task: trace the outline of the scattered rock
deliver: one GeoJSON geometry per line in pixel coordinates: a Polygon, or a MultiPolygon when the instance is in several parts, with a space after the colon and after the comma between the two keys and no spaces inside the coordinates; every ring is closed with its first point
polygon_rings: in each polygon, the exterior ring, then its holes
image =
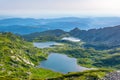
{"type": "Polygon", "coordinates": [[[120,80],[120,71],[115,71],[117,72],[113,72],[109,73],[102,79],[100,80],[120,80]]]}

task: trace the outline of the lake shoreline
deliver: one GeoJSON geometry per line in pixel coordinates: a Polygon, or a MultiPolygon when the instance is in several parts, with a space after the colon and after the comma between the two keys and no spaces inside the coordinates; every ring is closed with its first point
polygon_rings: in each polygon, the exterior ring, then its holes
{"type": "MultiPolygon", "coordinates": [[[[58,55],[63,55],[69,58],[71,58],[71,59],[75,59],[76,63],[77,66],[81,67],[81,68],[86,68],[86,70],[96,69],[96,68],[90,68],[90,67],[87,67],[86,66],[85,67],[80,65],[80,64],[78,64],[78,61],[77,58],[75,58],[67,54],[64,53],[55,52],[53,51],[53,52],[50,52],[48,51],[48,56],[47,57],[46,60],[44,60],[40,62],[40,66],[42,62],[44,62],[47,61],[49,59],[49,57],[51,54],[58,54],[58,55]]],[[[35,43],[33,43],[35,47],[40,48],[44,44],[48,43],[48,46],[47,47],[44,45],[45,47],[44,47],[44,50],[45,48],[50,48],[51,47],[52,48],[50,45],[53,45],[54,43],[57,43],[57,42],[46,42],[46,43],[45,42],[42,42],[43,44],[40,44],[41,42],[35,42],[35,43]],[[37,45],[37,46],[36,45],[37,45]],[[40,46],[40,47],[39,46],[40,46]],[[49,46],[49,47],[48,46],[49,46]]],[[[47,69],[50,69],[56,72],[60,72],[54,69],[51,69],[51,68],[47,67],[47,69]]],[[[68,73],[68,72],[80,72],[79,70],[78,71],[69,71],[67,72],[68,73]]],[[[41,66],[42,68],[44,68],[44,66],[41,66]]],[[[63,74],[64,74],[64,71],[63,74]]],[[[45,67],[46,68],[46,67],[45,67]]],[[[82,70],[81,70],[82,71],[82,70]]]]}
{"type": "MultiPolygon", "coordinates": [[[[77,64],[77,59],[66,56],[68,55],[57,53],[49,53],[48,58],[47,56],[47,60],[41,61],[39,66],[43,68],[46,68],[52,70],[56,72],[60,72],[61,73],[66,74],[70,72],[80,72],[87,70],[91,70],[89,69],[84,67],[77,64]],[[76,68],[75,71],[73,71],[75,70],[71,71],[63,72],[65,71],[62,72],[58,70],[55,69],[57,68],[52,68],[52,69],[48,67],[47,68],[45,64],[45,67],[42,62],[44,62],[48,60],[49,60],[49,56],[51,55],[55,55],[53,54],[57,55],[61,56],[61,55],[71,59],[74,59],[76,61],[76,65],[78,69],[79,67],[78,71],[76,68]]],[[[70,65],[74,67],[75,64],[73,65],[74,64],[70,65]]],[[[66,65],[64,64],[62,65],[60,66],[62,66],[66,65]]],[[[64,70],[68,70],[66,69],[70,67],[68,67],[64,70]]],[[[70,64],[65,63],[68,65],[70,64]]],[[[51,68],[51,65],[47,65],[50,66],[51,68]]],[[[57,59],[56,58],[56,60],[57,60],[57,59]]],[[[62,60],[62,59],[61,58],[61,60],[62,60]]],[[[61,63],[60,62],[60,64],[61,64],[61,63]]],[[[54,65],[54,64],[53,63],[53,65],[54,65]]],[[[53,66],[52,65],[52,67],[53,67],[53,66]]]]}

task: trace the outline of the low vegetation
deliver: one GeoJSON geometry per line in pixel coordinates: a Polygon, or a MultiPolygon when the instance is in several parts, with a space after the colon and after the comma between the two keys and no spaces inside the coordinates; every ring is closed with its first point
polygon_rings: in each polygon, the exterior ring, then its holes
{"type": "Polygon", "coordinates": [[[120,60],[118,59],[120,59],[119,50],[120,52],[119,48],[115,49],[103,50],[96,50],[93,48],[84,48],[83,46],[83,42],[68,42],[70,41],[66,42],[65,41],[61,43],[65,45],[59,45],[52,47],[54,48],[49,48],[43,49],[49,52],[53,52],[58,53],[65,54],[71,57],[73,57],[77,59],[79,65],[80,64],[82,66],[89,67],[106,68],[115,69],[119,69],[120,65],[119,66],[120,62],[119,64],[120,60]]]}
{"type": "Polygon", "coordinates": [[[59,77],[55,78],[47,79],[50,80],[98,80],[103,78],[106,74],[107,73],[113,71],[111,70],[104,69],[101,69],[97,70],[90,70],[82,72],[74,72],[63,75],[59,77]]]}
{"type": "Polygon", "coordinates": [[[119,48],[106,50],[96,50],[92,48],[84,48],[83,45],[85,43],[81,42],[77,42],[63,41],[56,40],[59,42],[63,44],[64,45],[61,45],[53,46],[53,48],[49,48],[39,49],[33,46],[34,45],[30,42],[25,41],[22,38],[11,33],[0,33],[0,80],[47,80],[87,80],[85,79],[92,80],[96,80],[100,79],[106,75],[106,74],[114,70],[112,69],[120,69],[119,60],[120,62],[120,57],[119,53],[120,49],[119,48]],[[78,60],[78,64],[88,67],[96,68],[98,68],[94,70],[90,70],[82,72],[72,72],[67,74],[63,74],[49,70],[37,67],[40,61],[45,60],[47,57],[49,52],[54,52],[68,55],[68,56],[76,58],[78,60]],[[104,68],[109,68],[107,69],[102,69],[104,68]]]}
{"type": "Polygon", "coordinates": [[[29,79],[30,77],[35,78],[41,77],[42,78],[46,78],[53,77],[58,75],[58,73],[52,71],[39,68],[36,68],[36,67],[39,63],[41,60],[45,60],[47,56],[47,54],[43,53],[44,52],[40,49],[36,48],[32,45],[32,43],[24,41],[23,39],[11,33],[0,33],[0,80],[5,80],[10,79],[8,80],[15,79],[19,79],[17,80],[21,79],[19,80],[29,79]],[[38,72],[43,71],[40,73],[38,72]],[[45,75],[47,76],[42,76],[45,75]],[[49,75],[48,73],[49,71],[49,75]]]}

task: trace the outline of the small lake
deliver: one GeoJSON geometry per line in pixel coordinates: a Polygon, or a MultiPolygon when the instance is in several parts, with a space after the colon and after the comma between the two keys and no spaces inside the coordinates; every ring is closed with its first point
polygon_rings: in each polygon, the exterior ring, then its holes
{"type": "Polygon", "coordinates": [[[50,69],[54,71],[63,73],[74,72],[88,70],[88,68],[82,67],[77,64],[77,60],[75,58],[71,58],[66,55],[57,53],[51,53],[48,57],[48,59],[44,61],[41,62],[39,66],[40,67],[50,69]]]}
{"type": "MultiPolygon", "coordinates": [[[[67,55],[56,53],[50,53],[47,60],[40,62],[39,68],[40,67],[52,70],[58,72],[64,73],[73,72],[82,71],[87,70],[89,69],[78,65],[77,63],[77,59],[68,57],[67,55]]],[[[54,42],[37,42],[39,43],[36,42],[34,43],[33,43],[35,47],[42,48],[48,48],[52,46],[53,45],[62,45],[60,43],[54,42]]]]}
{"type": "Polygon", "coordinates": [[[34,42],[33,45],[38,48],[48,48],[52,46],[53,45],[62,45],[60,43],[54,42],[34,42]]]}

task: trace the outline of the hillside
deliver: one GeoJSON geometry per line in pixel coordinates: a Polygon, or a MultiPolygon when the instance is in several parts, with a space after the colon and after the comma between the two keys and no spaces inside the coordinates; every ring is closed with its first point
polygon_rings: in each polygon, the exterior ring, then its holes
{"type": "Polygon", "coordinates": [[[106,48],[110,49],[108,48],[119,47],[120,45],[120,34],[119,36],[120,30],[120,26],[115,26],[113,27],[109,27],[97,29],[91,29],[87,31],[85,30],[81,30],[77,28],[70,31],[70,35],[81,39],[82,40],[87,43],[86,46],[87,47],[93,47],[97,49],[108,49],[106,48]]]}
{"type": "Polygon", "coordinates": [[[58,29],[54,30],[51,30],[40,32],[33,33],[26,35],[21,36],[26,40],[31,41],[40,41],[38,42],[43,41],[49,41],[60,40],[62,37],[70,35],[68,33],[62,30],[58,29]]]}
{"type": "Polygon", "coordinates": [[[42,51],[40,49],[34,48],[32,44],[23,40],[23,39],[18,36],[15,35],[11,33],[0,33],[0,78],[1,80],[5,80],[7,79],[12,80],[13,78],[15,79],[19,79],[17,80],[21,79],[24,80],[25,78],[25,80],[29,78],[31,79],[32,78],[44,78],[44,79],[48,77],[54,77],[58,75],[60,75],[60,73],[56,73],[52,71],[44,69],[38,68],[35,67],[39,64],[39,63],[41,60],[45,60],[47,56],[46,54],[42,53],[42,51]],[[48,73],[49,71],[49,75],[48,73]]]}

